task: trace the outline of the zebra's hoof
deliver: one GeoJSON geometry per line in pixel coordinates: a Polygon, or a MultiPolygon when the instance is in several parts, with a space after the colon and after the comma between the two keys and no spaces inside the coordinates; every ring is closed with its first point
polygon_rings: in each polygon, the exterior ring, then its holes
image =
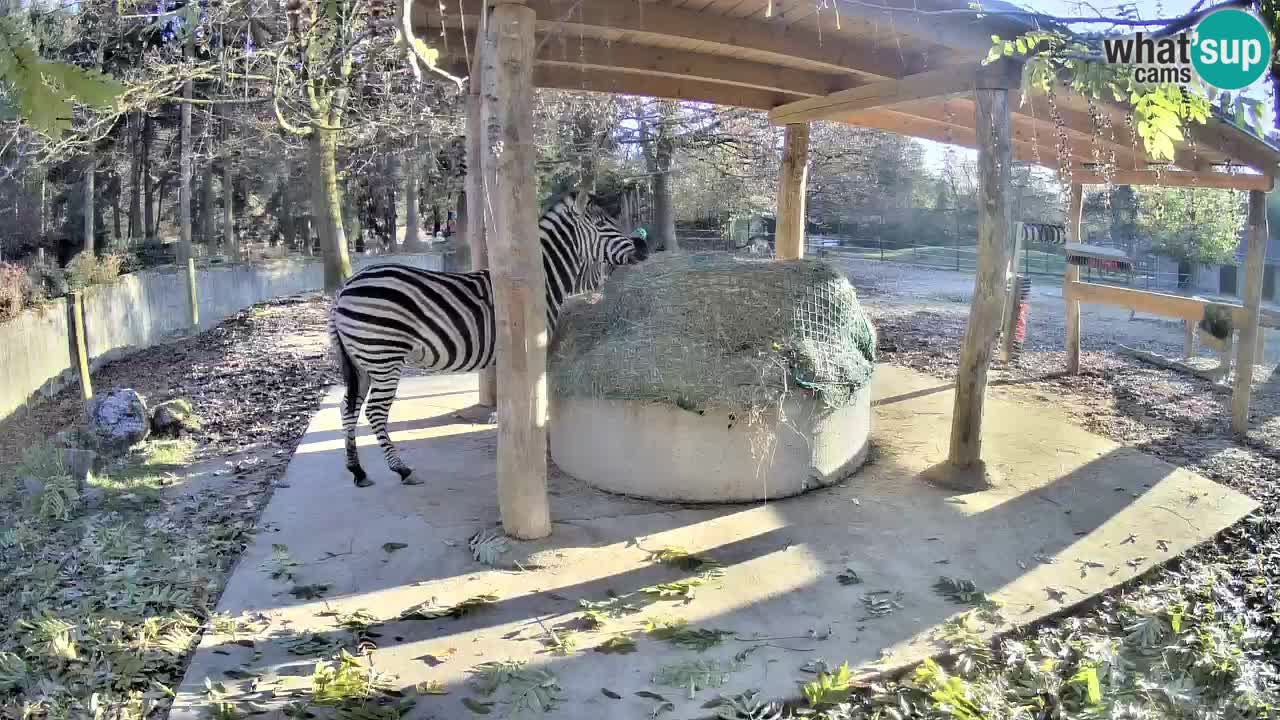
{"type": "Polygon", "coordinates": [[[374,482],[365,476],[355,477],[355,483],[356,487],[369,487],[375,484],[374,482]]]}
{"type": "Polygon", "coordinates": [[[411,471],[409,474],[402,476],[401,480],[402,484],[411,486],[414,485],[420,485],[424,482],[413,473],[411,471]]]}

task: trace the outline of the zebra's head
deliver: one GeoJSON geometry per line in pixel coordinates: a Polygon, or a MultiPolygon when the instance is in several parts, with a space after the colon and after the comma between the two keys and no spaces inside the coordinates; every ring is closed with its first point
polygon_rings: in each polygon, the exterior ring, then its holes
{"type": "Polygon", "coordinates": [[[627,236],[622,233],[616,217],[604,208],[597,197],[583,190],[573,190],[565,198],[565,203],[576,211],[589,225],[590,251],[591,256],[611,267],[636,264],[647,259],[649,252],[647,244],[643,239],[627,236]]]}

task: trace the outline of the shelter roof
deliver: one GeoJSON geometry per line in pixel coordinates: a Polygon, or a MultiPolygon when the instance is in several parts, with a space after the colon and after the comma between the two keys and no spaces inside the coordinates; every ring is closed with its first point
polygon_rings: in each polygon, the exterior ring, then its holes
{"type": "MultiPolygon", "coordinates": [[[[766,110],[775,123],[832,120],[975,148],[974,77],[990,47],[993,33],[1012,38],[1046,19],[1004,2],[986,3],[987,9],[1013,14],[979,14],[964,0],[525,0],[538,16],[535,81],[540,87],[681,99],[766,110]]],[[[1174,165],[1152,164],[1123,107],[1070,94],[1021,96],[1014,81],[1010,101],[1013,158],[1057,168],[1068,157],[1075,181],[1102,182],[1096,167],[1107,164],[1113,182],[1269,189],[1280,160],[1280,148],[1219,116],[1194,127],[1177,149],[1174,165]]],[[[436,38],[446,60],[465,71],[486,0],[417,0],[411,18],[419,35],[436,38]]]]}

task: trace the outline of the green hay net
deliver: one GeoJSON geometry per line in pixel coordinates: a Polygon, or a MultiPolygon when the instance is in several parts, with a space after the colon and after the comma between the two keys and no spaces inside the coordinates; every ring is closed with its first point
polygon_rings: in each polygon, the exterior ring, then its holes
{"type": "Polygon", "coordinates": [[[600,293],[574,298],[564,308],[550,352],[550,382],[556,395],[668,403],[694,412],[706,409],[758,410],[777,405],[789,395],[815,395],[831,408],[845,407],[870,380],[875,362],[875,332],[847,278],[828,265],[816,260],[779,261],[746,259],[722,253],[659,254],[642,264],[615,271],[600,293]]]}

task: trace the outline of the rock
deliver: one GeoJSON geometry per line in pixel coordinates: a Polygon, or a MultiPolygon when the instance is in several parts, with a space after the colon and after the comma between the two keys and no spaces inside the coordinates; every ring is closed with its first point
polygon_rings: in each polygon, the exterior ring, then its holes
{"type": "Polygon", "coordinates": [[[146,439],[150,431],[150,422],[145,400],[138,392],[127,388],[118,388],[92,399],[86,408],[84,435],[89,439],[91,448],[108,455],[122,455],[131,447],[146,439]]]}
{"type": "Polygon", "coordinates": [[[176,399],[167,401],[158,405],[153,409],[150,422],[151,426],[151,432],[159,436],[172,437],[176,438],[199,428],[199,423],[188,400],[184,399],[176,399]]]}

